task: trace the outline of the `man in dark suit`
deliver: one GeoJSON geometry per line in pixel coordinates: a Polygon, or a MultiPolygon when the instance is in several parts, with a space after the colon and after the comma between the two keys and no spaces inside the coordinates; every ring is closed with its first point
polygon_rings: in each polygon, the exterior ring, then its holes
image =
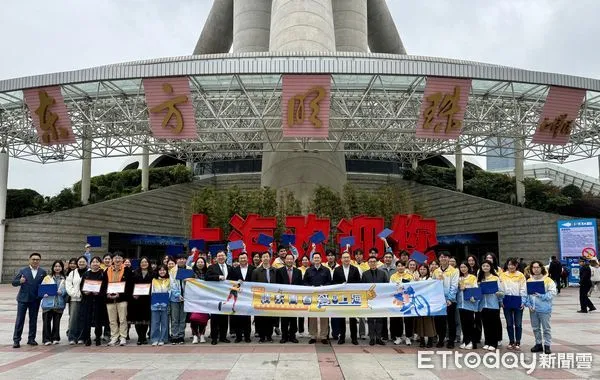
{"type": "MultiPolygon", "coordinates": [[[[333,272],[333,277],[332,284],[361,283],[361,278],[359,269],[351,264],[350,252],[344,251],[341,258],[342,260],[342,265],[335,268],[333,272]]],[[[332,326],[335,320],[340,329],[338,344],[344,344],[346,335],[346,322],[345,318],[332,318],[332,326]]],[[[357,322],[356,318],[350,318],[349,320],[351,337],[352,344],[358,345],[357,328],[357,322]]]]}
{"type": "MultiPolygon", "coordinates": [[[[375,256],[370,256],[368,262],[370,269],[362,273],[362,283],[385,283],[389,282],[386,273],[378,269],[377,270],[378,261],[375,256]]],[[[384,318],[374,317],[376,318],[368,318],[368,325],[370,340],[370,345],[372,346],[376,343],[381,345],[385,345],[385,343],[382,339],[383,322],[384,318]]]]}
{"type": "MultiPolygon", "coordinates": [[[[232,315],[231,318],[235,327],[236,338],[235,343],[242,342],[242,335],[246,343],[251,343],[251,317],[244,315],[232,315]]],[[[244,251],[238,255],[238,261],[240,265],[232,269],[231,280],[238,281],[250,281],[254,270],[254,266],[249,265],[247,252],[244,251]]]]}
{"type": "MultiPolygon", "coordinates": [[[[277,270],[276,275],[277,283],[289,285],[298,285],[302,286],[303,284],[302,274],[300,270],[294,267],[295,261],[295,256],[291,253],[287,253],[284,259],[285,266],[277,270]]],[[[298,341],[295,336],[297,329],[297,318],[293,317],[281,317],[281,324],[282,338],[279,342],[283,344],[287,342],[298,343],[298,341]]]]}
{"type": "MultiPolygon", "coordinates": [[[[251,282],[270,283],[276,283],[276,272],[274,268],[270,266],[271,257],[269,252],[264,252],[261,257],[262,265],[255,269],[252,274],[251,282]]],[[[272,338],[274,325],[276,318],[273,317],[257,316],[255,318],[255,327],[259,334],[259,343],[264,343],[264,341],[273,342],[272,338]]]]}
{"type": "MultiPolygon", "coordinates": [[[[231,280],[233,269],[232,267],[226,264],[226,255],[224,251],[219,251],[216,256],[216,263],[208,267],[205,277],[206,281],[220,281],[231,280]]],[[[224,314],[211,314],[211,344],[216,345],[218,341],[225,343],[231,343],[227,338],[228,316],[224,314]]]]}
{"type": "MultiPolygon", "coordinates": [[[[331,271],[323,265],[321,265],[321,254],[318,252],[314,252],[315,247],[313,243],[313,253],[312,255],[313,265],[306,270],[303,281],[304,285],[316,287],[330,285],[332,281],[331,275],[331,271]]],[[[308,319],[309,334],[312,336],[308,344],[312,344],[316,343],[317,339],[320,339],[323,344],[329,344],[328,335],[328,318],[314,318],[312,317],[308,319]]]]}
{"type": "Polygon", "coordinates": [[[29,311],[29,322],[28,345],[36,346],[39,344],[35,341],[37,328],[37,320],[41,297],[38,297],[38,289],[43,279],[46,275],[46,271],[39,267],[41,256],[39,253],[32,253],[29,257],[29,266],[20,269],[12,281],[12,285],[15,287],[19,286],[20,288],[16,299],[18,304],[17,309],[17,314],[13,338],[13,348],[19,348],[24,325],[26,312],[29,311]]]}

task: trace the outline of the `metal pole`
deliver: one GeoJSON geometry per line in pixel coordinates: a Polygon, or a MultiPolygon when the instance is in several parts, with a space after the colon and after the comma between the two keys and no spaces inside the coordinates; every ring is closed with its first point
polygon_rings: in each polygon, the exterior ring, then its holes
{"type": "Polygon", "coordinates": [[[455,154],[455,158],[456,164],[455,162],[456,180],[456,190],[462,192],[463,192],[464,187],[463,176],[463,162],[462,149],[461,147],[458,143],[456,146],[455,154]]]}
{"type": "Polygon", "coordinates": [[[91,171],[91,163],[92,141],[88,137],[84,137],[83,144],[82,176],[81,181],[81,202],[85,205],[89,203],[90,195],[91,171]]]}
{"type": "Polygon", "coordinates": [[[3,267],[4,245],[5,238],[6,218],[7,194],[7,185],[9,165],[9,158],[8,153],[4,148],[0,153],[0,283],[2,280],[3,267]]]}
{"type": "Polygon", "coordinates": [[[148,147],[145,145],[143,146],[142,163],[142,191],[148,191],[149,189],[149,151],[148,147]]]}

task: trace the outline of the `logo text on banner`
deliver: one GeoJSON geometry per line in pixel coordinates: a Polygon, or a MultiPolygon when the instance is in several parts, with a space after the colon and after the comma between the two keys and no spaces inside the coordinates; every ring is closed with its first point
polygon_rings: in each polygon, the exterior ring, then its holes
{"type": "Polygon", "coordinates": [[[462,129],[464,116],[471,87],[471,79],[464,79],[433,77],[428,77],[423,97],[423,101],[421,106],[419,119],[417,123],[416,136],[420,138],[447,139],[456,139],[460,136],[462,129]]]}
{"type": "Polygon", "coordinates": [[[40,143],[45,145],[68,144],[75,143],[75,136],[73,135],[71,123],[67,111],[66,105],[59,86],[47,87],[23,90],[25,101],[30,111],[34,126],[36,128],[40,143]]]}
{"type": "Polygon", "coordinates": [[[193,279],[187,280],[184,307],[185,312],[240,315],[295,317],[405,317],[446,315],[446,306],[442,282],[434,280],[404,283],[344,284],[319,287],[231,281],[212,282],[193,279]]]}
{"type": "Polygon", "coordinates": [[[575,120],[578,116],[586,90],[554,86],[551,86],[549,90],[537,128],[532,139],[532,143],[542,144],[565,145],[568,141],[573,128],[575,120]]]}
{"type": "Polygon", "coordinates": [[[143,83],[149,115],[152,133],[154,137],[162,139],[193,139],[197,137],[195,119],[191,93],[189,86],[189,81],[187,77],[168,77],[166,78],[156,78],[144,79],[143,83]]]}
{"type": "Polygon", "coordinates": [[[329,124],[331,79],[330,75],[283,75],[283,81],[282,104],[283,121],[283,137],[306,137],[327,138],[329,134],[328,128],[329,124]]]}

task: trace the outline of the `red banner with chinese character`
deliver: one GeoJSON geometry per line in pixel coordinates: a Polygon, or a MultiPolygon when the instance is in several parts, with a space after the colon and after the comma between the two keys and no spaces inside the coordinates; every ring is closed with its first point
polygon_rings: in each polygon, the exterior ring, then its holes
{"type": "Polygon", "coordinates": [[[331,79],[330,75],[283,75],[283,81],[282,104],[282,114],[283,137],[302,137],[327,138],[329,134],[328,128],[329,124],[331,79]]]}
{"type": "Polygon", "coordinates": [[[585,89],[566,88],[566,87],[551,86],[549,90],[537,128],[532,139],[532,143],[543,144],[564,145],[568,142],[575,120],[578,116],[586,91],[585,89]]]}
{"type": "Polygon", "coordinates": [[[460,135],[462,131],[464,116],[471,87],[471,79],[444,78],[438,77],[428,77],[423,97],[419,118],[417,123],[416,136],[420,138],[445,139],[457,139],[460,135]]]}
{"type": "Polygon", "coordinates": [[[25,101],[28,107],[41,144],[46,145],[69,144],[76,142],[69,116],[67,112],[67,108],[59,86],[53,86],[23,90],[25,101]]]}
{"type": "Polygon", "coordinates": [[[143,79],[143,83],[150,121],[151,128],[153,136],[160,139],[195,139],[197,136],[194,109],[188,77],[168,77],[166,78],[157,78],[143,79]]]}

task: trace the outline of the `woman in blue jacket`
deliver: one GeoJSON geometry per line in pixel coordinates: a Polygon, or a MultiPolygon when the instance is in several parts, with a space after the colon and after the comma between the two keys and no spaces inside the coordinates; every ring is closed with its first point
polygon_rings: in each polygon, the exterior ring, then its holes
{"type": "Polygon", "coordinates": [[[482,283],[495,282],[498,288],[497,292],[489,294],[482,294],[482,298],[479,304],[485,337],[483,349],[485,350],[494,351],[498,348],[501,337],[502,326],[499,311],[503,295],[500,281],[494,265],[492,261],[486,260],[481,265],[478,275],[478,281],[480,288],[482,283]]]}
{"type": "Polygon", "coordinates": [[[45,293],[41,302],[43,326],[43,345],[59,344],[60,338],[60,322],[65,306],[66,292],[64,270],[64,264],[59,259],[52,264],[51,273],[44,277],[42,284],[57,284],[57,295],[51,296],[45,293]]]}
{"type": "Polygon", "coordinates": [[[531,275],[527,282],[538,281],[543,282],[545,293],[541,294],[537,293],[533,294],[528,294],[526,300],[525,305],[529,308],[531,324],[535,338],[535,346],[531,348],[531,352],[542,352],[546,354],[550,354],[551,336],[551,330],[550,321],[552,310],[552,303],[553,297],[557,294],[557,290],[555,282],[547,276],[546,270],[543,264],[539,261],[532,261],[529,266],[529,272],[531,275]]]}

